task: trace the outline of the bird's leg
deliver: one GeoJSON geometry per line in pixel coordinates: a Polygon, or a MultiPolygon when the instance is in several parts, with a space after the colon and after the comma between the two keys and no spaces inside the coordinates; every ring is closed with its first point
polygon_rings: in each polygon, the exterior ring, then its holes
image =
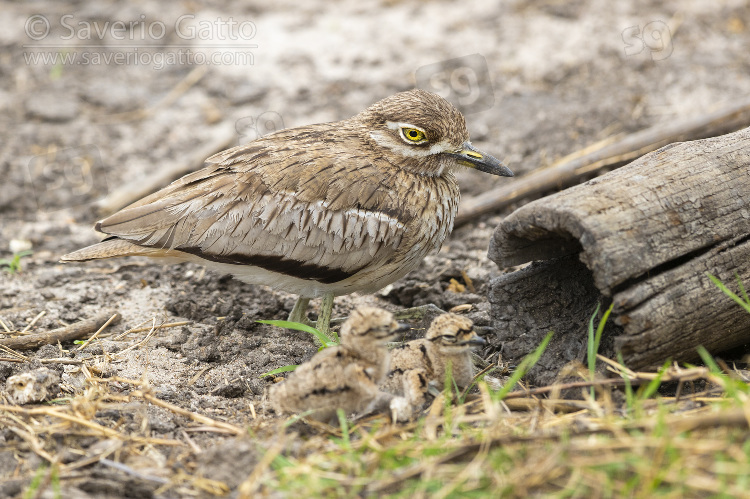
{"type": "Polygon", "coordinates": [[[308,319],[306,314],[310,298],[299,296],[295,303],[293,308],[288,318],[288,321],[293,322],[301,323],[312,326],[312,322],[308,319]]]}
{"type": "Polygon", "coordinates": [[[334,342],[336,337],[331,333],[330,324],[334,297],[333,293],[326,293],[322,299],[316,324],[316,328],[334,342]]]}
{"type": "Polygon", "coordinates": [[[411,406],[420,410],[424,405],[426,401],[426,396],[429,392],[425,369],[417,368],[419,369],[411,369],[405,372],[402,382],[404,396],[411,406]]]}

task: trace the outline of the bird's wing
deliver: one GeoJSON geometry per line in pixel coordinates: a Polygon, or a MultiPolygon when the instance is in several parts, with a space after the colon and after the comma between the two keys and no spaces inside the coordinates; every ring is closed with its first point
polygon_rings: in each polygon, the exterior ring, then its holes
{"type": "Polygon", "coordinates": [[[423,337],[419,339],[400,344],[391,350],[390,373],[402,374],[410,369],[421,368],[425,365],[427,342],[423,337]]]}
{"type": "Polygon", "coordinates": [[[295,275],[325,282],[338,282],[373,263],[387,259],[399,248],[405,224],[399,218],[398,211],[387,207],[399,205],[393,192],[384,186],[376,168],[361,157],[346,154],[326,155],[324,161],[312,151],[297,147],[285,149],[261,140],[220,153],[209,159],[205,167],[174,182],[165,188],[99,222],[96,230],[148,247],[183,251],[211,261],[253,265],[276,271],[296,267],[295,275]]]}

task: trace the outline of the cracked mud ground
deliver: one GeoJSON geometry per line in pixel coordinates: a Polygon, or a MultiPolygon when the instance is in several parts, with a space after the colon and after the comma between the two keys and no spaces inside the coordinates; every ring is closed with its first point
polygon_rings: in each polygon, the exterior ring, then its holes
{"type": "MultiPolygon", "coordinates": [[[[163,4],[148,0],[130,5],[108,2],[5,2],[0,20],[0,248],[0,258],[11,258],[10,243],[29,242],[34,254],[21,260],[21,273],[0,272],[0,317],[11,330],[22,330],[43,311],[30,332],[47,331],[111,309],[121,313],[123,321],[79,353],[74,344],[53,345],[26,352],[31,362],[0,362],[0,382],[17,373],[44,366],[62,375],[62,397],[79,397],[78,413],[121,434],[178,444],[126,443],[88,431],[43,429],[36,435],[11,431],[7,415],[0,426],[0,496],[20,495],[48,453],[66,466],[91,456],[107,456],[140,472],[138,476],[104,464],[70,467],[62,483],[69,497],[206,497],[226,486],[233,496],[272,440],[279,423],[264,407],[261,393],[272,380],[258,375],[280,366],[303,362],[317,350],[310,336],[256,323],[258,319],[286,319],[295,297],[209,273],[194,265],[160,266],[136,259],[60,265],[58,256],[99,240],[92,228],[103,201],[120,187],[192,156],[219,127],[228,125],[235,143],[272,129],[347,118],[380,98],[413,87],[418,68],[477,53],[486,61],[487,74],[473,83],[491,103],[466,115],[473,144],[501,158],[520,176],[599,140],[708,111],[750,92],[748,8],[743,2],[684,6],[677,2],[610,3],[605,1],[547,2],[383,2],[370,13],[358,2],[276,2],[163,4]],[[161,43],[185,43],[206,52],[206,39],[183,40],[175,33],[175,21],[188,13],[196,21],[234,18],[255,23],[253,65],[221,64],[70,64],[30,62],[26,54],[39,51],[25,31],[28,19],[41,12],[51,23],[50,42],[62,53],[133,51],[110,35],[86,41],[79,29],[70,41],[60,19],[72,13],[66,24],[143,20],[164,23],[168,31],[161,43]],[[669,52],[625,53],[624,29],[657,21],[670,26],[669,52]],[[233,436],[131,395],[145,386],[161,401],[252,431],[254,439],[233,436]],[[146,338],[149,329],[114,339],[129,328],[184,321],[187,325],[155,330],[143,345],[128,349],[146,338]],[[40,359],[62,357],[84,363],[41,363],[40,359]],[[90,377],[110,379],[105,383],[91,382],[90,377]]],[[[500,271],[485,257],[490,234],[502,215],[497,213],[456,229],[439,253],[428,257],[418,269],[376,295],[337,298],[333,316],[344,316],[359,303],[376,304],[392,310],[431,303],[445,310],[461,305],[490,341],[482,356],[496,358],[500,347],[492,331],[486,294],[489,280],[500,271]]],[[[464,198],[504,181],[465,171],[459,178],[464,198]]],[[[303,442],[289,452],[306,452],[303,442]]],[[[167,49],[143,48],[150,55],[167,49]]],[[[425,325],[414,323],[414,336],[425,325]]]]}

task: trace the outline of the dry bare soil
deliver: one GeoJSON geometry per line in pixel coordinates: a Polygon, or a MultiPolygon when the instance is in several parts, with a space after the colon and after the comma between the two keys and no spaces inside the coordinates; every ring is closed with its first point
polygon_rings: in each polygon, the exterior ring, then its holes
{"type": "MultiPolygon", "coordinates": [[[[297,422],[289,427],[264,406],[263,391],[274,379],[259,374],[284,365],[302,363],[317,351],[310,336],[256,323],[258,319],[285,319],[295,297],[206,272],[195,265],[160,266],[136,259],[78,265],[59,265],[58,256],[99,240],[92,227],[113,195],[169,166],[188,163],[218,137],[228,137],[228,147],[273,129],[347,118],[378,99],[416,85],[444,91],[464,109],[474,144],[502,158],[519,176],[605,138],[713,110],[750,93],[750,9],[745,2],[571,1],[446,2],[384,1],[372,6],[357,2],[190,2],[165,4],[146,0],[139,2],[3,2],[0,27],[0,258],[12,258],[11,242],[30,242],[33,255],[22,258],[20,272],[0,271],[0,319],[15,336],[43,312],[27,332],[43,332],[114,309],[123,319],[83,349],[69,342],[24,352],[29,361],[0,361],[0,384],[13,374],[44,366],[60,374],[63,388],[55,404],[0,409],[0,497],[17,497],[30,489],[48,497],[59,485],[62,497],[205,497],[244,491],[284,495],[271,465],[277,455],[299,460],[324,447],[329,430],[297,422]],[[253,22],[238,40],[222,40],[216,19],[253,22]],[[441,62],[465,57],[465,72],[442,81],[441,62]],[[194,61],[159,64],[163,56],[192,48],[194,61]],[[71,64],[31,58],[31,54],[78,54],[71,64]],[[104,63],[106,54],[136,54],[142,59],[104,63]],[[59,479],[43,469],[47,461],[54,461],[59,479]],[[225,58],[210,65],[205,59],[217,52],[225,58]],[[111,25],[118,20],[131,27],[121,31],[111,25]],[[29,485],[39,469],[42,485],[29,485]],[[187,324],[151,330],[152,325],[187,324]],[[41,363],[50,358],[71,361],[41,363]]],[[[456,229],[439,253],[426,259],[419,269],[376,295],[337,298],[333,316],[345,316],[357,304],[376,304],[391,310],[430,303],[446,310],[461,304],[489,341],[481,357],[498,363],[501,347],[490,322],[486,293],[490,279],[501,271],[486,257],[489,236],[502,215],[495,213],[456,229]]],[[[506,490],[511,496],[555,490],[545,481],[508,489],[507,482],[470,482],[469,490],[506,490]]],[[[505,180],[466,172],[459,177],[466,197],[505,180]]],[[[343,489],[323,488],[325,494],[365,494],[369,490],[356,480],[343,489]]],[[[453,467],[439,485],[462,475],[453,467]]],[[[573,477],[569,470],[548,480],[573,477]]],[[[399,491],[405,480],[383,490],[399,491]]],[[[426,324],[414,322],[414,337],[426,324]]],[[[381,480],[390,475],[363,470],[381,480]]]]}

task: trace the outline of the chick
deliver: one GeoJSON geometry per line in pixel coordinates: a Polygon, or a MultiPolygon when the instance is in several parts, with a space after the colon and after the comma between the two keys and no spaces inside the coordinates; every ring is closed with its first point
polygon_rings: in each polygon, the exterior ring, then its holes
{"type": "Polygon", "coordinates": [[[326,422],[334,420],[338,408],[343,409],[346,414],[367,412],[390,407],[398,420],[408,419],[408,405],[404,399],[381,391],[378,387],[388,373],[390,357],[386,343],[396,336],[400,328],[390,312],[372,307],[360,307],[352,313],[340,330],[341,345],[321,350],[309,361],[301,365],[282,382],[272,386],[268,392],[271,405],[277,413],[296,413],[313,410],[311,417],[326,422]]]}
{"type": "Polygon", "coordinates": [[[391,350],[390,370],[380,389],[398,396],[404,396],[411,406],[415,409],[421,408],[425,403],[429,383],[436,383],[442,386],[445,380],[447,365],[451,365],[452,376],[458,388],[462,389],[469,385],[475,373],[471,356],[471,349],[485,344],[485,340],[477,335],[473,330],[473,323],[469,318],[450,313],[439,316],[433,321],[424,338],[407,342],[391,350]]]}

